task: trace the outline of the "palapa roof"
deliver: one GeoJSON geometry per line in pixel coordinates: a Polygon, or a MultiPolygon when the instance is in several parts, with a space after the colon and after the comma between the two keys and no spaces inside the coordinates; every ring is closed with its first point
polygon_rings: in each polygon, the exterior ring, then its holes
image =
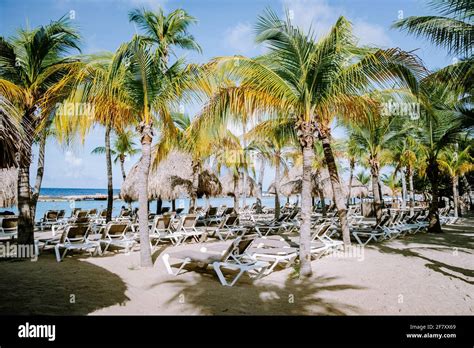
{"type": "MultiPolygon", "coordinates": [[[[288,172],[282,179],[280,183],[280,190],[281,194],[288,197],[297,194],[301,194],[302,186],[302,173],[303,171],[301,166],[290,168],[288,172]]],[[[314,196],[318,196],[317,185],[321,187],[323,191],[324,197],[329,198],[333,198],[333,193],[332,186],[327,169],[321,169],[319,176],[319,183],[318,180],[318,176],[314,170],[312,173],[312,182],[313,186],[312,195],[314,196]]],[[[340,177],[341,183],[341,187],[343,191],[343,194],[347,196],[347,189],[345,188],[345,184],[340,177]]],[[[274,181],[269,188],[269,193],[275,193],[274,181]]]]}
{"type": "MultiPolygon", "coordinates": [[[[173,200],[184,196],[189,197],[192,189],[192,159],[191,155],[180,151],[172,150],[168,156],[155,167],[150,168],[148,187],[148,199],[153,200],[161,198],[163,200],[173,200]]],[[[221,185],[218,178],[210,169],[204,168],[199,178],[198,197],[219,195],[221,191],[221,185]]],[[[120,194],[121,198],[128,202],[138,200],[138,171],[141,158],[131,169],[122,185],[120,194]]]]}
{"type": "Polygon", "coordinates": [[[12,168],[8,169],[0,169],[0,183],[1,181],[0,190],[0,207],[3,208],[9,207],[17,204],[17,188],[18,172],[16,168],[12,168]]]}
{"type": "MultiPolygon", "coordinates": [[[[220,178],[222,185],[222,195],[234,197],[234,175],[230,172],[220,178]]],[[[255,197],[259,196],[260,192],[258,185],[253,178],[247,175],[247,183],[245,192],[247,197],[255,197]]],[[[243,175],[240,175],[240,179],[238,184],[239,188],[239,193],[241,197],[244,193],[243,182],[243,175]]]]}
{"type": "Polygon", "coordinates": [[[369,193],[369,190],[367,186],[362,184],[357,178],[352,178],[351,193],[351,198],[354,197],[358,197],[362,196],[363,197],[367,197],[369,193]]]}

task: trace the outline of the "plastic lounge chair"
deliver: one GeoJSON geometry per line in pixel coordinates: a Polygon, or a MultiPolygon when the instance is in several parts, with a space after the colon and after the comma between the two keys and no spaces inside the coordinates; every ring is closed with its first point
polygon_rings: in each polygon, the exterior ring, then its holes
{"type": "Polygon", "coordinates": [[[173,232],[171,228],[171,223],[172,217],[169,215],[165,215],[161,216],[155,216],[151,227],[150,236],[150,242],[155,248],[162,239],[168,239],[173,240],[173,232]],[[154,246],[153,244],[154,241],[154,246]]]}
{"type": "Polygon", "coordinates": [[[203,242],[207,237],[207,232],[203,229],[197,229],[196,224],[199,216],[192,214],[181,217],[180,221],[174,233],[177,235],[181,235],[182,239],[177,242],[176,245],[183,243],[189,238],[193,239],[197,242],[203,242]]]}
{"type": "Polygon", "coordinates": [[[65,256],[68,250],[84,250],[88,251],[93,255],[100,253],[100,247],[99,243],[93,241],[89,241],[87,237],[89,230],[89,226],[84,224],[78,225],[68,225],[65,229],[61,237],[59,242],[55,246],[55,250],[56,258],[57,262],[61,262],[65,256]],[[64,249],[64,252],[61,254],[59,249],[64,249]],[[91,250],[95,251],[92,254],[91,250]]]}
{"type": "Polygon", "coordinates": [[[238,215],[228,215],[216,226],[210,226],[206,227],[206,230],[211,236],[216,237],[223,241],[227,240],[229,237],[233,236],[238,233],[242,235],[246,232],[246,228],[238,226],[238,215]]]}
{"type": "Polygon", "coordinates": [[[387,229],[386,224],[393,218],[388,215],[382,219],[381,223],[376,225],[372,228],[355,228],[350,230],[351,234],[356,240],[360,245],[365,245],[372,241],[379,241],[386,238],[388,233],[389,229],[387,229]],[[361,240],[365,238],[365,241],[361,240]]]}
{"type": "Polygon", "coordinates": [[[5,217],[1,218],[0,231],[0,238],[7,238],[12,239],[16,237],[17,236],[18,224],[18,217],[14,216],[12,217],[5,217]]]}
{"type": "Polygon", "coordinates": [[[223,286],[233,286],[245,272],[251,274],[256,278],[261,277],[268,266],[268,263],[254,260],[248,257],[245,253],[254,239],[242,238],[238,237],[226,249],[221,252],[209,252],[204,247],[200,251],[194,250],[184,250],[172,253],[167,253],[162,256],[167,272],[172,275],[179,275],[185,266],[192,263],[207,268],[208,265],[212,265],[220,281],[223,286]],[[238,273],[229,283],[221,270],[225,268],[236,269],[238,273]],[[169,259],[174,259],[178,261],[177,265],[178,269],[175,273],[169,259]]]}
{"type": "Polygon", "coordinates": [[[127,254],[137,242],[133,238],[129,238],[125,235],[129,226],[129,222],[115,222],[111,221],[105,226],[102,232],[102,236],[99,243],[105,245],[104,249],[102,253],[106,252],[110,246],[126,249],[127,254]]]}

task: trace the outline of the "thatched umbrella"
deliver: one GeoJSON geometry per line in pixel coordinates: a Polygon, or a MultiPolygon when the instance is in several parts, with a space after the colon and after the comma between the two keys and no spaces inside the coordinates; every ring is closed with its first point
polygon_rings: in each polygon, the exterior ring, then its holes
{"type": "MultiPolygon", "coordinates": [[[[302,167],[292,167],[284,177],[281,182],[280,189],[281,194],[288,197],[297,194],[301,194],[302,186],[302,167]]],[[[319,173],[319,180],[315,170],[312,174],[313,188],[312,193],[314,197],[319,195],[318,189],[317,191],[318,186],[322,189],[324,197],[332,198],[333,196],[332,186],[327,169],[322,169],[319,173]]],[[[269,192],[274,194],[274,182],[270,185],[269,192]]],[[[347,192],[343,183],[341,183],[343,190],[343,194],[347,196],[347,192]]]]}
{"type": "Polygon", "coordinates": [[[356,178],[353,178],[352,180],[351,193],[351,197],[348,198],[359,197],[367,197],[369,193],[369,189],[364,185],[356,178]]]}
{"type": "MultiPolygon", "coordinates": [[[[234,184],[235,186],[234,178],[233,174],[229,172],[219,179],[222,184],[222,194],[228,196],[234,197],[235,193],[234,184]]],[[[258,185],[254,179],[247,175],[247,183],[245,193],[247,197],[256,197],[260,193],[258,185]]],[[[238,186],[239,190],[237,193],[240,197],[244,192],[243,185],[243,177],[244,176],[240,175],[238,186]]]]}
{"type": "Polygon", "coordinates": [[[0,207],[3,208],[9,207],[17,204],[17,188],[18,172],[16,168],[11,168],[9,169],[0,169],[0,207]]]}
{"type": "MultiPolygon", "coordinates": [[[[222,194],[224,195],[233,197],[234,201],[234,209],[239,212],[239,205],[240,207],[239,199],[244,193],[244,182],[243,175],[239,175],[239,178],[236,180],[232,172],[227,173],[227,174],[220,178],[222,185],[222,194]]],[[[260,197],[261,193],[258,185],[253,178],[247,175],[245,189],[245,193],[246,197],[260,197]]]]}
{"type": "Polygon", "coordinates": [[[383,196],[393,196],[393,192],[392,189],[383,183],[381,182],[380,184],[381,192],[383,196]]]}
{"type": "MultiPolygon", "coordinates": [[[[175,150],[172,150],[168,156],[155,167],[151,168],[149,176],[148,191],[148,200],[158,199],[165,200],[173,200],[185,196],[189,196],[192,189],[192,159],[189,154],[175,150]]],[[[206,168],[200,173],[199,180],[198,197],[219,195],[221,191],[221,187],[218,177],[206,168]]],[[[138,178],[138,162],[132,168],[122,186],[120,196],[127,202],[138,200],[137,184],[138,178]]]]}

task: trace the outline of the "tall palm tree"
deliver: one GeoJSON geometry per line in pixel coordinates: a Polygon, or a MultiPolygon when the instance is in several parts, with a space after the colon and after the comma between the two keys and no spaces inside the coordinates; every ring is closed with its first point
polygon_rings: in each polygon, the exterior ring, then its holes
{"type": "Polygon", "coordinates": [[[245,172],[247,174],[254,171],[251,161],[248,160],[250,153],[255,148],[248,147],[244,147],[242,143],[242,138],[234,134],[226,127],[220,127],[220,133],[218,136],[219,140],[215,147],[213,147],[215,156],[217,161],[217,168],[219,173],[222,167],[226,167],[231,173],[233,177],[234,191],[234,209],[237,213],[240,209],[240,192],[247,189],[244,187],[240,187],[240,180],[245,172]]]}
{"type": "Polygon", "coordinates": [[[280,192],[281,170],[285,163],[284,154],[285,156],[285,148],[292,143],[296,143],[296,134],[293,124],[286,118],[282,118],[278,119],[272,119],[264,121],[258,124],[247,133],[247,137],[252,140],[251,144],[249,146],[250,150],[254,150],[267,159],[267,160],[275,169],[274,187],[275,191],[275,211],[274,209],[275,218],[278,219],[280,215],[280,192]]]}
{"type": "Polygon", "coordinates": [[[29,178],[31,159],[31,149],[34,136],[42,126],[44,120],[54,110],[56,103],[61,102],[69,90],[69,85],[57,84],[63,77],[69,73],[77,60],[66,56],[74,50],[79,51],[79,35],[66,17],[64,17],[45,26],[41,26],[32,30],[20,30],[15,37],[7,39],[0,37],[0,90],[2,94],[18,107],[22,115],[20,123],[23,132],[27,140],[23,149],[20,153],[18,164],[18,209],[19,213],[18,232],[18,244],[32,244],[34,240],[33,229],[34,223],[31,204],[31,194],[29,178]]]}
{"type": "Polygon", "coordinates": [[[258,21],[256,28],[258,42],[267,44],[268,54],[252,59],[239,56],[218,58],[213,61],[215,66],[240,81],[239,87],[222,89],[219,94],[212,98],[202,112],[203,124],[212,124],[212,119],[224,119],[230,115],[225,110],[240,111],[249,103],[260,112],[273,115],[284,114],[294,122],[303,156],[303,178],[301,208],[300,251],[300,275],[307,276],[312,275],[309,248],[311,219],[311,167],[313,155],[313,146],[317,138],[322,142],[325,157],[335,197],[345,245],[350,245],[350,240],[346,201],[342,192],[339,175],[331,146],[331,136],[330,125],[334,116],[338,115],[347,119],[359,117],[363,113],[376,107],[371,100],[359,95],[375,82],[380,86],[392,87],[393,82],[416,89],[416,76],[424,72],[416,58],[405,52],[395,49],[385,50],[356,47],[350,23],[343,17],[339,18],[327,36],[316,41],[311,34],[306,34],[292,24],[290,18],[282,20],[270,9],[258,21]]]}
{"type": "Polygon", "coordinates": [[[454,208],[454,216],[458,218],[459,210],[459,189],[458,191],[459,178],[471,171],[474,171],[474,160],[470,154],[470,145],[460,151],[456,147],[458,146],[450,146],[444,150],[438,161],[441,170],[447,173],[451,180],[452,184],[454,208]]]}
{"type": "Polygon", "coordinates": [[[372,190],[374,198],[374,209],[377,221],[380,222],[382,217],[382,203],[380,187],[380,170],[384,160],[388,157],[390,149],[396,142],[399,139],[406,134],[406,130],[401,127],[400,118],[392,116],[382,116],[376,113],[367,113],[364,117],[353,123],[350,132],[350,136],[360,149],[364,149],[368,155],[368,163],[370,168],[372,179],[372,190]]]}
{"type": "Polygon", "coordinates": [[[348,205],[351,198],[351,193],[355,167],[357,163],[361,162],[362,157],[366,153],[364,149],[357,144],[353,137],[349,137],[345,147],[346,147],[346,157],[349,162],[349,167],[348,200],[348,205]]]}
{"type": "Polygon", "coordinates": [[[135,9],[129,12],[129,20],[137,25],[144,31],[143,40],[155,47],[164,67],[168,65],[169,58],[170,54],[174,54],[174,47],[201,52],[201,48],[192,35],[188,32],[188,28],[191,24],[195,24],[197,20],[182,9],[177,9],[167,14],[166,15],[161,7],[156,12],[145,10],[147,9],[135,9]]]}
{"type": "MultiPolygon", "coordinates": [[[[135,148],[135,143],[133,139],[135,135],[132,130],[125,130],[118,133],[114,140],[112,145],[110,149],[110,154],[115,157],[112,162],[116,164],[118,163],[120,164],[121,172],[124,182],[126,178],[126,173],[124,165],[127,157],[131,157],[139,153],[141,151],[137,148],[135,148]]],[[[101,154],[101,155],[106,153],[106,146],[100,146],[95,148],[90,152],[93,154],[101,154]]]]}
{"type": "MultiPolygon", "coordinates": [[[[162,123],[170,126],[165,128],[173,131],[172,122],[170,115],[170,105],[178,102],[184,91],[189,88],[189,78],[194,75],[194,67],[183,67],[183,61],[179,59],[169,66],[169,55],[174,46],[190,49],[200,50],[194,39],[187,31],[188,26],[195,20],[183,10],[179,9],[168,14],[159,9],[156,13],[142,9],[129,12],[129,20],[137,24],[146,34],[142,36],[136,36],[127,49],[129,77],[126,84],[131,97],[131,101],[140,121],[137,129],[140,135],[142,148],[142,156],[139,166],[140,181],[139,192],[139,225],[141,248],[141,265],[145,267],[152,267],[151,252],[149,245],[147,190],[148,176],[151,160],[151,145],[153,138],[153,120],[155,115],[161,118],[162,123]]],[[[168,136],[173,136],[172,132],[168,136]]]]}
{"type": "Polygon", "coordinates": [[[462,115],[458,108],[459,102],[459,94],[449,86],[433,83],[429,77],[421,82],[421,97],[423,116],[419,121],[419,128],[417,138],[425,164],[419,168],[422,175],[423,173],[429,178],[431,198],[428,217],[429,221],[428,232],[439,233],[442,231],[439,219],[438,202],[439,198],[439,176],[440,174],[439,159],[441,152],[450,145],[456,143],[460,135],[463,130],[462,115]]]}
{"type": "Polygon", "coordinates": [[[400,178],[398,177],[396,172],[395,171],[390,174],[383,174],[381,179],[384,184],[392,191],[392,206],[393,208],[393,203],[396,202],[398,194],[400,191],[400,178]]]}
{"type": "Polygon", "coordinates": [[[407,134],[404,137],[400,138],[399,142],[390,149],[392,162],[395,166],[395,172],[401,172],[402,184],[402,195],[403,203],[402,207],[405,209],[407,197],[409,201],[410,216],[414,214],[414,208],[415,196],[413,179],[417,161],[420,155],[416,138],[417,137],[407,134]],[[406,176],[408,179],[408,190],[406,183],[406,176]]]}
{"type": "Polygon", "coordinates": [[[83,139],[95,123],[105,127],[104,147],[102,149],[106,159],[107,181],[107,210],[106,221],[110,221],[112,217],[113,201],[113,182],[112,163],[111,134],[114,129],[120,133],[131,123],[135,121],[134,111],[128,103],[129,96],[124,92],[127,70],[121,63],[127,45],[123,45],[113,53],[109,52],[93,55],[83,56],[81,63],[77,67],[75,73],[63,78],[67,82],[71,81],[74,86],[65,103],[86,103],[91,106],[89,118],[81,114],[76,114],[75,109],[72,115],[64,110],[59,111],[55,119],[55,125],[61,142],[65,140],[61,138],[79,134],[83,139]]]}

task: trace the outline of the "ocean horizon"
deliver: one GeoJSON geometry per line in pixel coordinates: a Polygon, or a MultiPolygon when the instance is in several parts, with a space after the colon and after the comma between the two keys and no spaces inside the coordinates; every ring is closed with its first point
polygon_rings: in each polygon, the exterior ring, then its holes
{"type": "MultiPolygon", "coordinates": [[[[96,209],[101,210],[107,207],[107,200],[59,200],[57,201],[53,200],[51,201],[38,201],[35,218],[36,222],[40,220],[48,210],[65,210],[66,216],[70,216],[73,208],[80,208],[85,210],[96,209]]],[[[102,194],[107,194],[107,189],[95,188],[56,188],[46,187],[40,189],[40,196],[57,197],[89,195],[102,194]]],[[[219,206],[224,205],[229,206],[233,206],[233,197],[214,197],[210,199],[211,206],[219,206]]],[[[113,200],[113,216],[118,216],[122,206],[129,206],[126,202],[120,199],[113,200]]],[[[189,198],[185,197],[176,200],[176,207],[185,209],[186,212],[189,207],[189,198]]],[[[262,204],[270,207],[274,205],[274,197],[262,197],[262,204]]],[[[149,208],[150,213],[156,212],[156,201],[150,201],[149,208]]],[[[17,214],[18,212],[17,207],[11,207],[9,208],[0,208],[0,211],[11,211],[17,214]]],[[[197,201],[197,206],[205,206],[207,201],[201,197],[197,201]]],[[[255,202],[257,198],[249,197],[246,200],[246,204],[251,204],[255,202]]],[[[171,201],[163,201],[163,207],[171,207],[171,201]]],[[[137,208],[139,202],[132,202],[132,209],[137,208]]],[[[119,194],[120,189],[114,189],[114,196],[119,194]]],[[[296,201],[295,197],[289,200],[292,202],[296,201]]],[[[285,201],[280,199],[281,205],[285,201]]],[[[243,199],[241,199],[241,205],[243,205],[243,199]]]]}

